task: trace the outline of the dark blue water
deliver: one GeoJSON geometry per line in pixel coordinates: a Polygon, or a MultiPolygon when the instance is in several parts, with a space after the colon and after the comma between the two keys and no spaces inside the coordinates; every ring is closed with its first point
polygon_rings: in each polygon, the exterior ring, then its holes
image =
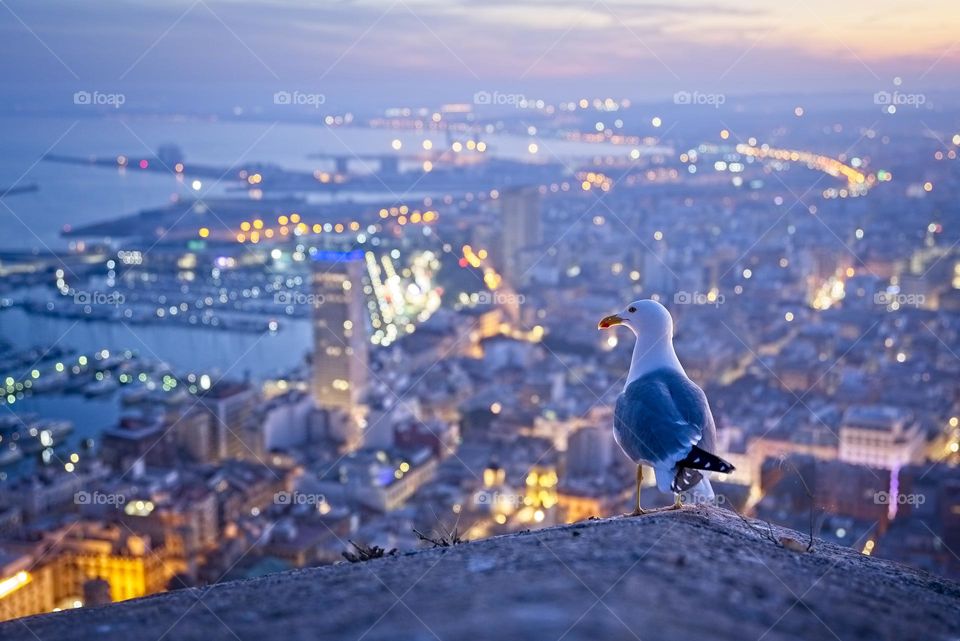
{"type": "MultiPolygon", "coordinates": [[[[40,191],[4,197],[0,210],[0,249],[64,249],[69,244],[59,236],[63,225],[79,225],[117,217],[162,204],[189,189],[172,176],[134,170],[121,170],[45,162],[40,159],[45,154],[109,157],[122,153],[131,157],[152,154],[161,144],[174,143],[181,147],[188,161],[225,166],[247,160],[270,162],[306,170],[315,164],[306,157],[319,150],[342,151],[346,138],[359,153],[390,145],[388,132],[353,129],[332,133],[322,127],[279,124],[222,122],[175,118],[118,117],[101,119],[75,118],[4,117],[0,122],[3,152],[0,156],[0,186],[37,184],[40,191]]],[[[239,377],[248,374],[259,378],[282,372],[301,362],[310,345],[310,330],[307,321],[285,320],[277,334],[258,334],[157,325],[128,325],[68,320],[29,315],[20,310],[0,311],[0,336],[20,347],[61,345],[87,353],[106,348],[111,350],[132,349],[144,358],[168,363],[176,371],[195,371],[239,377]]]]}
{"type": "MultiPolygon", "coordinates": [[[[447,145],[444,132],[394,131],[263,122],[229,122],[191,118],[130,116],[121,112],[110,118],[89,118],[80,110],[77,118],[22,116],[0,117],[0,189],[14,184],[39,184],[39,192],[5,196],[0,207],[0,249],[61,248],[67,244],[58,234],[65,223],[76,226],[115,217],[162,204],[175,195],[186,193],[189,187],[170,176],[150,172],[77,166],[39,161],[44,154],[108,157],[124,154],[133,158],[154,153],[160,145],[174,143],[183,150],[186,161],[227,167],[243,161],[270,162],[292,169],[314,170],[322,167],[309,155],[320,152],[347,156],[390,152],[393,139],[402,141],[402,153],[420,152],[424,140],[430,139],[435,150],[447,145]]],[[[553,141],[542,145],[538,158],[547,159],[552,152],[566,157],[598,155],[627,156],[631,148],[624,146],[553,141]]],[[[526,148],[533,138],[497,135],[484,137],[491,155],[516,159],[531,158],[526,148]]],[[[223,190],[221,185],[208,194],[205,186],[200,195],[215,195],[223,190]]]]}
{"type": "MultiPolygon", "coordinates": [[[[435,150],[447,143],[442,132],[391,131],[356,128],[329,129],[319,126],[132,116],[119,112],[112,118],[89,118],[80,110],[75,118],[20,116],[0,118],[0,188],[37,184],[37,192],[5,196],[0,203],[0,249],[32,250],[65,249],[70,244],[59,235],[64,225],[77,226],[118,217],[163,204],[190,189],[173,176],[150,172],[44,162],[45,153],[85,157],[150,156],[163,144],[176,144],[182,149],[186,161],[227,167],[243,161],[269,162],[293,169],[311,170],[322,168],[308,155],[323,152],[340,155],[390,153],[392,140],[401,139],[404,153],[420,151],[424,139],[431,139],[435,150]]],[[[19,309],[0,310],[0,337],[19,348],[59,346],[87,354],[103,349],[135,351],[143,359],[167,363],[178,374],[193,372],[235,378],[250,376],[255,380],[283,373],[302,363],[312,344],[310,323],[305,320],[282,319],[278,333],[256,334],[168,325],[128,325],[100,322],[82,322],[27,314],[19,309]]],[[[121,412],[116,396],[88,399],[82,396],[40,395],[15,402],[13,412],[74,420],[76,427],[70,446],[114,423],[121,412]]],[[[492,155],[527,159],[527,137],[485,137],[492,155]]],[[[628,154],[630,148],[555,141],[550,150],[565,155],[628,154]]],[[[224,184],[207,191],[209,183],[199,195],[222,195],[224,184]]],[[[21,380],[23,372],[0,372],[21,380]]]]}
{"type": "Polygon", "coordinates": [[[72,320],[29,314],[20,309],[8,309],[0,313],[0,327],[6,340],[18,346],[38,345],[48,347],[54,344],[86,354],[105,349],[115,352],[129,349],[148,361],[167,363],[177,373],[195,372],[237,378],[249,374],[256,379],[284,373],[303,361],[303,357],[311,347],[312,338],[310,323],[304,319],[281,319],[279,332],[259,334],[161,324],[137,325],[91,321],[76,322],[72,320]]]}

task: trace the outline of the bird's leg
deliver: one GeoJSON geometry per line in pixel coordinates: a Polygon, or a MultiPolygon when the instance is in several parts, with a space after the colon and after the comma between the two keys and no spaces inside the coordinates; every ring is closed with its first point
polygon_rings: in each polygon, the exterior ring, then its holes
{"type": "Polygon", "coordinates": [[[641,487],[643,476],[642,469],[642,465],[638,464],[636,478],[636,507],[634,511],[623,515],[624,516],[637,516],[664,511],[682,509],[682,502],[680,494],[675,494],[675,501],[673,505],[649,509],[642,509],[640,502],[641,487]]]}
{"type": "Polygon", "coordinates": [[[636,481],[636,507],[634,511],[623,516],[639,516],[647,513],[647,511],[642,508],[640,503],[641,485],[643,476],[641,464],[637,464],[636,481]]]}

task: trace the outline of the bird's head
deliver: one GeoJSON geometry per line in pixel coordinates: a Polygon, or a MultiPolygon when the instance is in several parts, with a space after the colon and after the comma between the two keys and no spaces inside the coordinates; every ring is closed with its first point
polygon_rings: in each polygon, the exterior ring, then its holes
{"type": "Polygon", "coordinates": [[[661,304],[653,300],[646,299],[631,302],[623,311],[603,318],[598,324],[598,329],[606,329],[620,325],[625,325],[639,336],[658,337],[665,336],[672,337],[673,331],[673,322],[669,311],[661,304]]]}

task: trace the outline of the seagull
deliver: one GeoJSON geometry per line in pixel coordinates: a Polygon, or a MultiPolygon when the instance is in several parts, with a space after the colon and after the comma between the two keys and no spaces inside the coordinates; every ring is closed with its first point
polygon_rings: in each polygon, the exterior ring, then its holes
{"type": "Polygon", "coordinates": [[[705,394],[686,374],[674,350],[672,317],[664,306],[654,300],[639,300],[632,303],[622,312],[603,318],[598,324],[598,330],[624,325],[637,335],[625,388],[617,399],[614,414],[614,438],[625,454],[636,463],[636,508],[629,516],[636,516],[665,509],[678,509],[682,507],[681,493],[692,489],[694,497],[700,500],[713,500],[714,494],[710,482],[700,471],[730,473],[734,466],[715,455],[716,431],[714,420],[705,394]],[[656,510],[644,510],[639,503],[644,464],[654,469],[658,488],[663,492],[672,491],[675,495],[674,505],[656,510]]]}

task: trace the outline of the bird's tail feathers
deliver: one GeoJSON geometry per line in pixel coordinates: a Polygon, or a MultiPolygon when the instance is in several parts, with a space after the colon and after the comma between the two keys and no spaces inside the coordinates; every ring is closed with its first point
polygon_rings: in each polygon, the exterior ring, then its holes
{"type": "Polygon", "coordinates": [[[701,473],[693,469],[681,467],[677,467],[669,489],[675,493],[682,493],[695,486],[701,481],[703,477],[701,473]]]}
{"type": "Polygon", "coordinates": [[[712,472],[729,473],[735,470],[734,466],[721,458],[698,447],[693,445],[689,454],[684,459],[677,463],[677,468],[690,468],[712,472]]]}

